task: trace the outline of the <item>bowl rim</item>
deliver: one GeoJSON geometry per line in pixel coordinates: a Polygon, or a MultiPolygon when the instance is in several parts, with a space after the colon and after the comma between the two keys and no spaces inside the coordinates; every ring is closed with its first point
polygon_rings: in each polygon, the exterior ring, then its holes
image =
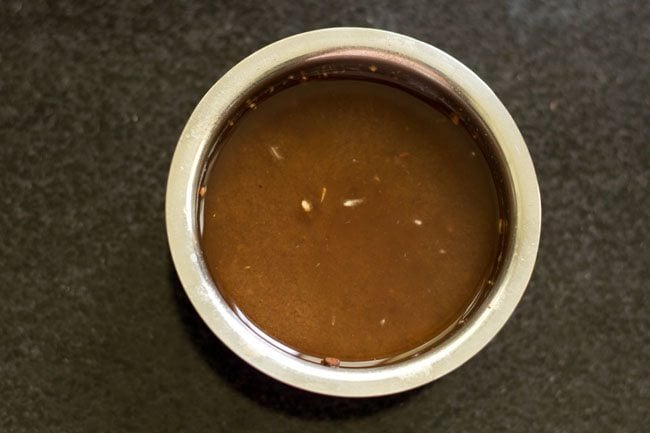
{"type": "Polygon", "coordinates": [[[189,299],[203,320],[227,347],[255,368],[282,382],[305,390],[333,396],[364,397],[392,394],[414,388],[430,382],[456,369],[483,348],[501,329],[513,312],[525,290],[533,270],[538,248],[541,226],[541,204],[538,184],[533,164],[522,135],[505,107],[488,86],[465,65],[439,49],[407,36],[378,29],[342,27],[316,30],[295,35],[275,42],[253,53],[232,68],[208,90],[191,115],[179,139],[170,168],[166,193],[165,212],[168,243],[176,270],[189,299]],[[468,323],[439,345],[415,357],[389,365],[363,368],[331,368],[298,358],[268,343],[241,321],[222,297],[213,282],[202,258],[197,223],[197,194],[205,163],[228,114],[261,79],[286,65],[302,61],[307,58],[343,50],[361,50],[398,57],[438,74],[450,83],[455,92],[470,105],[491,133],[504,161],[513,200],[511,204],[511,242],[510,255],[483,306],[475,311],[468,323]]]}

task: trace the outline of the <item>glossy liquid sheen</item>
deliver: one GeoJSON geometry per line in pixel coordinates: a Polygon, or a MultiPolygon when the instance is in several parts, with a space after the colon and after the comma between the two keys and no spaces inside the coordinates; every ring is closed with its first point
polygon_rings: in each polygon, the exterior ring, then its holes
{"type": "Polygon", "coordinates": [[[311,80],[276,93],[243,114],[222,141],[220,150],[205,180],[202,246],[207,266],[223,296],[257,328],[295,351],[320,358],[330,357],[343,361],[365,361],[383,359],[401,354],[427,343],[458,323],[474,300],[484,291],[495,268],[499,245],[499,203],[492,175],[483,153],[455,114],[446,114],[401,89],[367,80],[311,80]]]}

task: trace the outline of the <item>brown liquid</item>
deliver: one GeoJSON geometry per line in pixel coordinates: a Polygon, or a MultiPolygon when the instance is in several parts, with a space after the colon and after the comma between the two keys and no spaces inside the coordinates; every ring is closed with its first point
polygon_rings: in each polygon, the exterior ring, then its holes
{"type": "Polygon", "coordinates": [[[483,292],[494,269],[499,248],[499,204],[493,177],[481,150],[454,114],[449,116],[407,92],[388,85],[358,80],[315,80],[282,90],[248,110],[225,137],[205,183],[203,245],[207,266],[224,297],[262,331],[300,353],[322,358],[333,357],[345,361],[366,361],[396,356],[428,342],[459,322],[474,300],[483,292]]]}

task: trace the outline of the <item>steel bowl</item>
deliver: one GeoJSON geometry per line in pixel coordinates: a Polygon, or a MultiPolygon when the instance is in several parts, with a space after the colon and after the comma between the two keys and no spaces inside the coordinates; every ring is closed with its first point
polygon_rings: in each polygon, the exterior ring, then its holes
{"type": "Polygon", "coordinates": [[[174,154],[168,180],[166,199],[166,221],[169,246],[177,272],[189,298],[203,320],[225,345],[255,368],[280,381],[308,391],[335,396],[362,397],[386,395],[412,389],[437,379],[462,365],[486,345],[499,331],[513,312],[528,284],[537,254],[541,223],[541,205],[538,185],[532,161],[522,135],[505,107],[487,85],[463,64],[437,48],[406,36],[382,30],[359,28],[334,28],[307,32],[283,39],[259,50],[230,69],[206,94],[194,110],[183,131],[174,154]],[[495,153],[504,172],[509,209],[508,248],[502,260],[501,270],[486,298],[473,311],[462,328],[435,346],[417,355],[390,364],[360,368],[333,368],[296,357],[261,337],[242,321],[220,294],[204,262],[200,242],[200,204],[197,191],[219,136],[233,113],[263,83],[285,72],[316,62],[335,62],[343,58],[354,58],[393,64],[420,77],[427,77],[465,103],[490,135],[497,149],[495,153]]]}

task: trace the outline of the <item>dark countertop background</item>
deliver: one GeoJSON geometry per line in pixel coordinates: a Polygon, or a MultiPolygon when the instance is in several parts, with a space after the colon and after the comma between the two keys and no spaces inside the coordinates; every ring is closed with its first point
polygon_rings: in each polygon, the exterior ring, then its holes
{"type": "Polygon", "coordinates": [[[271,7],[255,1],[193,3],[140,1],[87,3],[7,0],[0,7],[0,432],[240,431],[327,432],[378,431],[395,432],[450,431],[642,432],[650,425],[649,223],[650,137],[650,4],[645,1],[466,1],[412,2],[379,0],[362,2],[276,1],[271,7]],[[388,398],[353,400],[328,398],[296,390],[261,375],[234,356],[204,326],[180,287],[168,254],[163,213],[166,176],[176,141],[196,102],[227,69],[249,53],[281,37],[310,29],[344,25],[379,27],[411,35],[451,53],[479,74],[498,94],[521,127],[537,167],[544,208],[541,248],[534,277],[517,311],[496,339],[472,360],[445,378],[417,390],[388,398]]]}

